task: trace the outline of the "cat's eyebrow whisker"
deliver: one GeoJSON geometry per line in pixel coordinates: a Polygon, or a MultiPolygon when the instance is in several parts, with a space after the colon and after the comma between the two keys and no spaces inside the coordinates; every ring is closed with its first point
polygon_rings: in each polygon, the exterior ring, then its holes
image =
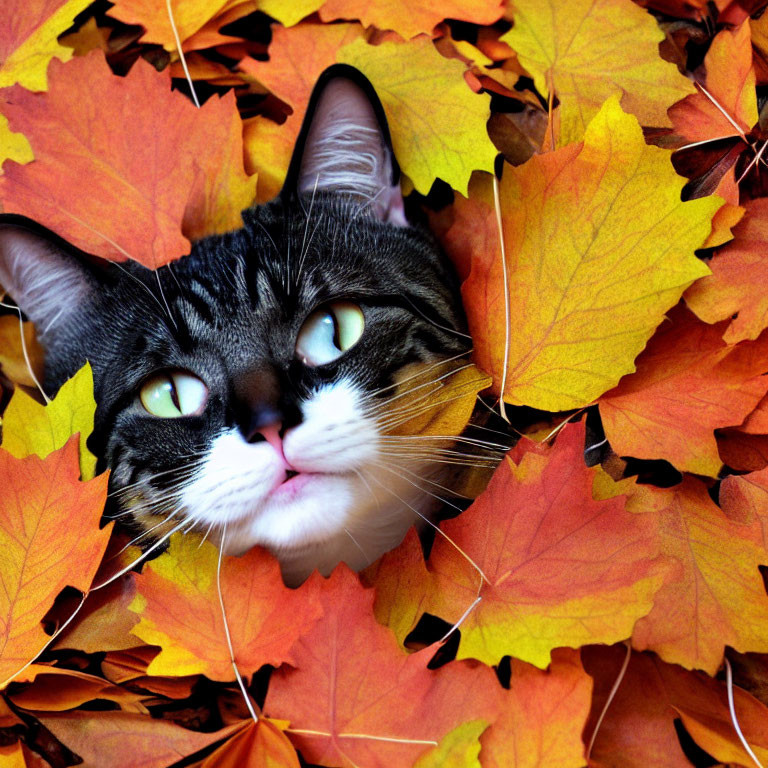
{"type": "MultiPolygon", "coordinates": [[[[154,294],[146,283],[134,275],[119,263],[117,262],[112,262],[115,267],[116,267],[135,282],[142,286],[143,288],[158,306],[162,312],[167,312],[164,306],[154,294]]],[[[175,327],[175,322],[168,312],[169,318],[175,327]]]]}
{"type": "Polygon", "coordinates": [[[178,331],[178,326],[175,319],[172,314],[163,289],[159,270],[155,270],[155,275],[160,293],[162,299],[165,306],[166,312],[169,318],[173,324],[174,328],[178,331]]]}
{"type": "MultiPolygon", "coordinates": [[[[418,315],[435,327],[446,332],[454,334],[472,341],[472,337],[470,335],[449,327],[448,326],[444,326],[436,322],[421,311],[416,304],[415,305],[405,293],[403,297],[418,315]]],[[[468,351],[473,351],[473,348],[468,351]]]]}
{"type": "Polygon", "coordinates": [[[480,588],[482,588],[483,581],[491,586],[491,582],[483,571],[467,553],[456,544],[450,536],[440,529],[440,527],[406,501],[392,490],[379,481],[374,477],[371,478],[386,491],[394,496],[417,515],[433,528],[451,544],[462,557],[475,568],[481,578],[480,588]]]}

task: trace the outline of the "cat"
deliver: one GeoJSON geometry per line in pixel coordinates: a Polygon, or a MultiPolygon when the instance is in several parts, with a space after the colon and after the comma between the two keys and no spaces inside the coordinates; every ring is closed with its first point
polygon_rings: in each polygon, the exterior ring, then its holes
{"type": "Polygon", "coordinates": [[[94,432],[89,441],[102,469],[110,468],[110,498],[146,541],[156,541],[177,529],[203,531],[235,555],[259,544],[278,556],[286,583],[298,584],[316,567],[326,574],[341,560],[360,570],[398,543],[419,515],[427,515],[432,500],[425,490],[440,466],[418,444],[385,436],[388,427],[403,415],[399,393],[437,379],[466,358],[470,348],[456,275],[423,222],[407,217],[383,108],[370,83],[356,70],[336,65],[317,81],[282,191],[274,201],[244,211],[242,229],[196,242],[190,254],[155,273],[135,263],[115,265],[82,253],[51,232],[20,216],[0,217],[0,282],[34,324],[46,352],[45,385],[50,395],[88,360],[92,364],[97,405],[94,432]]]}

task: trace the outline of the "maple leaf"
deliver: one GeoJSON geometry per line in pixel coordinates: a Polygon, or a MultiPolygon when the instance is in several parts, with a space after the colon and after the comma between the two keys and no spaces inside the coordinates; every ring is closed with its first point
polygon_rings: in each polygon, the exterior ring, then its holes
{"type": "Polygon", "coordinates": [[[0,114],[0,168],[8,158],[20,164],[25,164],[31,162],[34,158],[34,154],[27,138],[22,134],[11,131],[8,125],[7,118],[0,114]]]}
{"type": "Polygon", "coordinates": [[[758,566],[768,561],[768,553],[760,519],[733,519],[713,503],[704,483],[688,475],[680,485],[666,489],[621,482],[606,494],[627,494],[627,510],[656,516],[662,553],[678,562],[677,571],[655,595],[653,608],[647,616],[639,619],[632,634],[633,648],[655,651],[664,660],[690,669],[697,668],[714,675],[721,663],[724,647],[728,645],[741,652],[767,652],[768,644],[765,628],[768,617],[768,598],[758,566]]]}
{"type": "Polygon", "coordinates": [[[169,51],[177,50],[176,33],[183,43],[213,18],[220,14],[224,9],[245,3],[247,0],[171,0],[171,11],[173,18],[173,26],[165,3],[159,3],[152,0],[115,0],[109,10],[109,15],[127,24],[143,25],[145,31],[141,41],[157,43],[169,51]]]}
{"type": "Polygon", "coordinates": [[[37,340],[34,325],[30,322],[23,323],[23,331],[20,327],[18,318],[3,315],[0,319],[0,365],[5,375],[14,383],[34,388],[35,384],[24,356],[24,348],[27,350],[33,374],[40,382],[43,372],[43,351],[37,340]],[[22,346],[22,334],[23,333],[24,345],[22,346]]]}
{"type": "MultiPolygon", "coordinates": [[[[134,648],[138,642],[136,636],[131,634],[131,630],[139,621],[138,617],[127,608],[135,598],[135,585],[131,577],[127,576],[114,581],[106,587],[90,592],[76,619],[62,634],[55,643],[54,648],[78,649],[86,653],[95,653],[134,648]]],[[[97,577],[96,583],[103,583],[97,577]]]]}
{"type": "Polygon", "coordinates": [[[732,344],[748,339],[756,339],[768,325],[768,298],[762,287],[768,279],[768,261],[764,258],[768,241],[768,199],[760,198],[745,203],[746,212],[743,219],[733,230],[734,240],[719,251],[709,264],[712,274],[692,286],[685,294],[685,302],[697,316],[707,323],[714,323],[728,319],[732,320],[723,335],[725,341],[732,344]]]}
{"type": "MultiPolygon", "coordinates": [[[[632,653],[625,675],[597,732],[590,764],[598,768],[620,765],[624,768],[690,768],[691,764],[680,746],[674,720],[681,718],[688,732],[699,746],[722,762],[750,766],[751,761],[738,739],[731,720],[725,686],[721,681],[665,663],[649,654],[632,653]]],[[[585,733],[591,734],[621,668],[625,651],[623,647],[607,648],[589,647],[581,650],[585,669],[595,678],[595,692],[592,712],[585,733]]],[[[734,688],[734,701],[738,719],[750,744],[757,747],[757,753],[764,760],[767,755],[768,735],[765,725],[768,709],[742,689],[734,688]]]]}
{"type": "Polygon", "coordinates": [[[455,623],[478,598],[482,598],[462,621],[458,658],[475,658],[493,665],[506,654],[543,668],[549,664],[551,649],[562,646],[576,647],[587,642],[611,642],[629,636],[636,620],[648,613],[668,567],[658,560],[654,517],[626,512],[622,500],[593,500],[592,485],[596,472],[583,465],[584,426],[580,424],[565,427],[551,450],[523,440],[498,468],[485,492],[459,517],[442,525],[449,540],[437,537],[428,564],[433,581],[424,602],[427,611],[455,623]]]}
{"type": "Polygon", "coordinates": [[[479,757],[481,747],[479,738],[489,724],[483,720],[474,720],[463,723],[452,730],[442,738],[439,744],[417,759],[412,768],[481,768],[479,757]]]}
{"type": "MultiPolygon", "coordinates": [[[[584,141],[532,159],[518,168],[506,166],[501,183],[501,204],[509,283],[509,302],[512,309],[504,400],[547,410],[563,410],[585,406],[618,382],[621,376],[633,370],[633,362],[669,308],[675,304],[686,287],[709,271],[692,253],[708,235],[710,218],[721,203],[716,199],[679,201],[684,180],[674,173],[665,151],[646,145],[636,119],[622,111],[616,99],[610,99],[590,123],[584,141]]],[[[504,373],[506,333],[504,287],[501,260],[496,249],[471,251],[471,274],[461,287],[479,367],[493,375],[495,391],[500,391],[504,373]]],[[[466,245],[482,244],[482,238],[475,238],[466,245]]]]}
{"type": "Polygon", "coordinates": [[[93,429],[96,405],[93,395],[93,376],[90,364],[86,363],[74,376],[62,385],[54,399],[44,406],[40,404],[22,390],[16,389],[3,416],[2,448],[16,458],[23,458],[33,454],[43,458],[64,446],[74,434],[79,434],[80,469],[83,479],[90,479],[95,476],[96,459],[85,444],[93,429]]]}
{"type": "Polygon", "coordinates": [[[295,750],[278,722],[265,717],[259,717],[258,722],[248,724],[219,747],[201,763],[200,768],[300,768],[299,760],[295,750]]]}
{"type": "Polygon", "coordinates": [[[21,130],[31,142],[37,161],[23,166],[7,161],[0,182],[0,196],[7,212],[22,213],[52,229],[83,250],[114,260],[134,259],[155,268],[190,251],[190,243],[180,229],[187,211],[206,217],[192,229],[195,236],[241,226],[240,209],[254,198],[256,180],[245,177],[238,143],[240,131],[233,94],[210,100],[198,111],[182,94],[170,91],[170,77],[139,59],[125,78],[113,75],[99,50],[65,64],[51,63],[49,91],[45,94],[31,94],[18,87],[3,92],[6,102],[0,105],[12,128],[21,130]],[[157,115],[163,115],[163,131],[157,131],[157,115]],[[72,189],[83,189],[83,194],[72,195],[72,189]]]}
{"type": "Polygon", "coordinates": [[[46,69],[53,57],[66,62],[72,55],[72,50],[59,44],[57,38],[71,25],[74,18],[90,4],[91,0],[36,0],[33,4],[22,0],[8,0],[4,5],[6,20],[0,31],[0,88],[17,83],[31,91],[43,91],[47,89],[46,69]]]}
{"type": "MultiPolygon", "coordinates": [[[[202,673],[211,679],[225,681],[233,680],[234,676],[216,583],[218,549],[189,535],[173,534],[168,551],[149,563],[141,575],[135,576],[138,596],[129,607],[142,619],[131,631],[148,644],[161,646],[161,653],[149,664],[148,673],[152,675],[185,675],[202,673]]],[[[241,557],[223,557],[221,568],[221,585],[235,660],[242,671],[248,675],[265,664],[277,665],[293,659],[290,645],[318,619],[320,609],[316,597],[318,574],[296,590],[284,587],[276,558],[259,548],[254,548],[241,557]]]]}
{"type": "Polygon", "coordinates": [[[745,136],[757,122],[758,117],[754,70],[752,66],[752,52],[749,22],[745,22],[735,30],[722,30],[714,38],[704,60],[706,75],[705,83],[708,95],[703,92],[692,94],[670,108],[669,116],[677,133],[683,136],[690,142],[697,142],[732,136],[745,136]]]}
{"type": "Polygon", "coordinates": [[[364,765],[371,768],[408,765],[459,724],[476,719],[495,720],[501,691],[490,669],[464,662],[454,662],[431,671],[427,666],[435,650],[433,646],[412,655],[401,650],[390,630],[377,624],[371,613],[373,590],[363,588],[356,576],[341,564],[320,587],[324,616],[310,631],[300,637],[292,651],[296,669],[281,667],[273,673],[264,707],[269,714],[290,720],[289,735],[307,761],[326,766],[364,765]]]}
{"type": "Polygon", "coordinates": [[[71,750],[82,758],[85,765],[104,768],[164,768],[217,742],[230,736],[243,728],[243,723],[237,723],[208,734],[189,730],[169,721],[138,714],[112,711],[102,712],[74,711],[66,713],[36,714],[37,719],[71,750]]]}
{"type": "Polygon", "coordinates": [[[259,201],[266,201],[276,196],[282,186],[315,81],[322,71],[336,62],[339,49],[363,34],[362,27],[356,24],[323,25],[306,23],[290,29],[274,26],[269,50],[270,60],[263,63],[247,57],[237,65],[241,71],[257,79],[276,96],[290,106],[293,111],[281,127],[260,115],[244,123],[244,140],[249,169],[259,174],[259,201]]]}
{"type": "Polygon", "coordinates": [[[39,666],[34,671],[33,684],[25,687],[20,691],[9,694],[9,698],[16,706],[29,710],[53,712],[74,709],[85,703],[99,699],[116,702],[123,711],[148,714],[147,709],[140,702],[147,698],[146,694],[135,693],[94,675],[73,670],[39,666]]]}
{"type": "Polygon", "coordinates": [[[612,447],[619,455],[647,459],[665,459],[681,470],[715,477],[722,465],[714,434],[716,428],[739,425],[758,404],[768,389],[768,377],[764,377],[766,356],[768,352],[768,335],[754,343],[729,346],[722,339],[723,326],[708,326],[698,321],[690,312],[682,308],[670,314],[671,322],[663,323],[636,362],[637,372],[622,379],[618,386],[600,398],[599,407],[606,435],[612,447]]]}
{"type": "Polygon", "coordinates": [[[435,376],[434,364],[415,367],[408,366],[400,373],[400,384],[391,400],[392,406],[387,415],[388,423],[386,434],[428,437],[433,436],[457,436],[461,434],[469,422],[475,407],[478,393],[491,384],[491,378],[481,372],[473,365],[464,365],[454,372],[435,376]],[[426,375],[427,381],[422,381],[426,375]]]}
{"type": "Polygon", "coordinates": [[[513,28],[500,39],[513,48],[522,64],[533,76],[537,90],[542,94],[556,94],[560,102],[560,129],[558,142],[561,146],[581,139],[589,123],[609,97],[620,97],[623,109],[636,116],[644,126],[664,126],[669,124],[666,111],[671,104],[695,91],[690,81],[679,73],[675,65],[662,60],[658,54],[658,45],[665,37],[652,16],[632,3],[624,0],[536,0],[529,2],[515,2],[513,28]]]}
{"type": "Polygon", "coordinates": [[[359,39],[339,50],[337,59],[358,69],[371,81],[384,107],[391,132],[394,151],[401,168],[413,183],[415,189],[423,194],[428,193],[435,179],[440,178],[456,190],[466,194],[472,170],[492,171],[496,150],[487,135],[486,124],[489,117],[489,102],[484,95],[475,94],[468,88],[464,79],[465,65],[454,59],[446,59],[441,56],[428,38],[420,37],[405,45],[390,41],[374,47],[359,39]],[[429,103],[430,109],[424,109],[422,105],[429,103]],[[413,72],[420,73],[414,80],[413,72]]]}
{"type": "Polygon", "coordinates": [[[39,653],[49,640],[40,623],[56,597],[67,585],[86,592],[108,542],[111,525],[101,530],[98,526],[106,498],[106,474],[84,483],[78,481],[79,473],[76,441],[72,440],[43,460],[35,456],[17,460],[4,450],[0,451],[0,549],[3,553],[0,566],[0,687],[39,653]]]}
{"type": "Polygon", "coordinates": [[[500,0],[450,0],[438,6],[428,0],[409,2],[405,0],[368,0],[361,2],[354,0],[325,0],[319,10],[320,18],[325,22],[340,19],[358,19],[367,27],[372,25],[383,30],[393,30],[406,39],[411,38],[421,33],[430,34],[436,25],[447,18],[459,20],[481,25],[493,24],[501,17],[503,10],[500,0]]]}
{"type": "Polygon", "coordinates": [[[506,768],[514,758],[514,768],[581,768],[584,764],[584,747],[581,736],[590,709],[592,682],[583,669],[577,652],[561,649],[553,651],[551,667],[545,672],[515,659],[511,659],[511,676],[509,690],[505,691],[500,718],[480,737],[484,768],[506,768]]]}

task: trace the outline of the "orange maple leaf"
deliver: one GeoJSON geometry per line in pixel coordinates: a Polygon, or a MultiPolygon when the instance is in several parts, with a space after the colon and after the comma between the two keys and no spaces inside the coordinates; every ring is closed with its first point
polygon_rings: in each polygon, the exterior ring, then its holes
{"type": "Polygon", "coordinates": [[[8,160],[0,185],[0,196],[6,211],[24,214],[49,227],[81,249],[114,260],[132,259],[155,268],[190,251],[190,242],[182,231],[183,220],[190,235],[198,236],[241,226],[240,210],[254,198],[256,180],[247,178],[242,167],[240,124],[233,95],[209,101],[198,111],[184,95],[170,90],[170,74],[159,72],[140,59],[125,78],[113,75],[99,50],[65,64],[51,63],[49,93],[34,95],[17,86],[2,93],[6,101],[0,108],[12,124],[30,138],[37,160],[24,166],[8,160]],[[187,219],[192,215],[203,217],[192,226],[187,219]]]}
{"type": "Polygon", "coordinates": [[[415,759],[460,723],[477,718],[494,721],[502,692],[489,668],[467,663],[454,662],[434,670],[426,668],[435,651],[434,646],[410,655],[400,648],[390,630],[377,624],[372,615],[373,590],[363,588],[355,575],[342,564],[321,587],[324,616],[292,649],[296,669],[282,667],[273,674],[264,707],[270,715],[290,720],[289,735],[307,761],[325,766],[365,766],[371,768],[412,765],[415,759]]]}
{"type": "Polygon", "coordinates": [[[713,503],[704,482],[686,475],[681,484],[666,489],[643,485],[630,486],[627,480],[617,486],[617,493],[628,493],[627,508],[631,511],[657,516],[661,552],[678,562],[678,572],[664,584],[655,596],[653,610],[637,622],[632,635],[633,648],[655,651],[665,661],[715,674],[721,663],[726,644],[741,652],[768,653],[768,600],[759,566],[768,562],[768,551],[763,530],[764,518],[729,515],[713,503]]]}
{"type": "MultiPolygon", "coordinates": [[[[235,678],[231,661],[216,582],[218,551],[212,544],[199,542],[195,537],[176,534],[171,537],[169,551],[147,564],[141,575],[135,576],[138,595],[130,607],[142,620],[131,632],[147,643],[160,646],[162,651],[148,666],[148,675],[185,675],[202,673],[214,680],[229,681],[235,678]]],[[[294,659],[290,647],[320,616],[320,608],[316,597],[318,574],[298,589],[289,589],[283,585],[277,560],[263,549],[254,548],[241,557],[224,557],[221,568],[221,586],[236,663],[244,674],[249,674],[265,664],[277,665],[294,659]]]]}
{"type": "MultiPolygon", "coordinates": [[[[688,732],[699,746],[722,762],[746,765],[752,764],[734,729],[729,710],[726,687],[722,681],[666,663],[649,654],[633,653],[624,676],[595,737],[590,764],[598,768],[620,765],[624,768],[690,768],[691,764],[680,746],[674,720],[681,718],[688,732]]],[[[593,708],[585,733],[591,736],[624,660],[626,649],[622,647],[609,648],[589,647],[581,650],[584,667],[595,680],[593,708]]],[[[737,716],[748,742],[756,748],[763,760],[768,753],[768,708],[742,689],[734,688],[734,700],[737,716]]]]}
{"type": "Polygon", "coordinates": [[[523,439],[495,473],[486,491],[459,517],[442,526],[450,541],[438,536],[428,563],[434,582],[426,598],[426,610],[452,622],[458,621],[479,596],[480,600],[462,622],[458,658],[472,657],[493,664],[506,654],[546,668],[552,649],[561,646],[577,647],[588,642],[612,642],[629,636],[636,620],[648,613],[668,567],[658,559],[654,516],[626,512],[622,499],[595,500],[591,494],[595,471],[583,465],[584,425],[578,424],[563,428],[552,450],[523,439]]]}
{"type": "Polygon", "coordinates": [[[99,522],[106,498],[107,484],[106,474],[84,483],[79,481],[78,440],[76,436],[61,449],[42,460],[35,456],[17,460],[0,449],[0,551],[2,555],[0,567],[0,687],[39,654],[49,640],[40,623],[56,597],[67,585],[86,592],[104,553],[112,525],[99,530],[99,522]]]}
{"type": "Polygon", "coordinates": [[[664,322],[636,361],[637,371],[621,380],[618,386],[600,398],[599,407],[608,441],[619,455],[645,459],[665,459],[681,470],[715,477],[722,465],[713,431],[717,428],[739,425],[757,405],[768,389],[768,377],[763,376],[768,348],[768,334],[755,342],[729,346],[722,339],[723,326],[704,325],[682,307],[669,314],[671,322],[664,322]]]}

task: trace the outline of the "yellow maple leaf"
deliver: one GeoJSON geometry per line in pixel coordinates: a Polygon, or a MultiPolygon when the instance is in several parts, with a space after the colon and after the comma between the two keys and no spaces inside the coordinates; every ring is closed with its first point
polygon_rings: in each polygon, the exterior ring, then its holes
{"type": "Polygon", "coordinates": [[[2,448],[18,459],[34,454],[42,458],[65,445],[72,435],[79,433],[79,451],[81,474],[84,481],[95,476],[96,459],[86,446],[86,441],[93,430],[96,403],[93,396],[93,376],[90,364],[86,363],[77,373],[62,386],[54,399],[46,405],[41,405],[23,391],[16,389],[4,414],[2,425],[3,431],[2,448]]]}
{"type": "Polygon", "coordinates": [[[673,103],[696,91],[693,84],[679,72],[674,64],[661,60],[657,46],[665,37],[651,15],[628,0],[521,0],[515,2],[514,27],[500,39],[515,49],[521,63],[533,76],[536,87],[544,96],[553,91],[560,101],[560,146],[582,138],[587,125],[605,100],[614,95],[620,96],[623,108],[638,117],[644,126],[668,126],[666,111],[673,103]]]}
{"type": "MultiPolygon", "coordinates": [[[[715,197],[683,202],[679,199],[684,180],[673,171],[667,151],[646,145],[636,118],[623,112],[616,97],[610,99],[588,126],[584,141],[532,159],[520,167],[506,167],[501,184],[501,201],[508,270],[511,317],[504,398],[508,402],[554,411],[583,407],[615,385],[622,376],[635,370],[633,362],[665,315],[692,282],[710,271],[694,254],[709,234],[711,218],[723,201],[715,197]]],[[[472,251],[472,272],[462,288],[479,366],[493,375],[496,391],[501,391],[505,357],[505,307],[501,261],[490,248],[472,251]]]]}
{"type": "Polygon", "coordinates": [[[7,118],[0,113],[0,167],[9,159],[21,164],[25,164],[34,160],[34,155],[30,144],[26,137],[20,133],[11,131],[9,127],[7,118]]]}
{"type": "Polygon", "coordinates": [[[395,153],[402,169],[419,192],[427,194],[436,178],[442,179],[455,189],[466,194],[470,176],[473,170],[492,170],[496,151],[487,134],[486,125],[489,114],[489,96],[473,93],[464,80],[465,65],[461,61],[445,59],[437,51],[428,37],[418,37],[406,45],[391,42],[373,47],[360,39],[339,50],[337,60],[355,67],[364,73],[372,83],[382,103],[389,122],[395,153]]]}
{"type": "Polygon", "coordinates": [[[53,57],[66,61],[72,57],[73,50],[59,44],[57,39],[72,23],[73,19],[89,5],[92,0],[50,0],[44,3],[37,3],[33,11],[25,0],[10,0],[3,8],[5,20],[0,36],[0,88],[17,83],[30,90],[37,91],[47,90],[47,66],[53,57]]]}
{"type": "Polygon", "coordinates": [[[258,9],[280,22],[283,26],[288,27],[293,26],[306,17],[318,10],[323,4],[324,0],[258,0],[258,9]]]}

